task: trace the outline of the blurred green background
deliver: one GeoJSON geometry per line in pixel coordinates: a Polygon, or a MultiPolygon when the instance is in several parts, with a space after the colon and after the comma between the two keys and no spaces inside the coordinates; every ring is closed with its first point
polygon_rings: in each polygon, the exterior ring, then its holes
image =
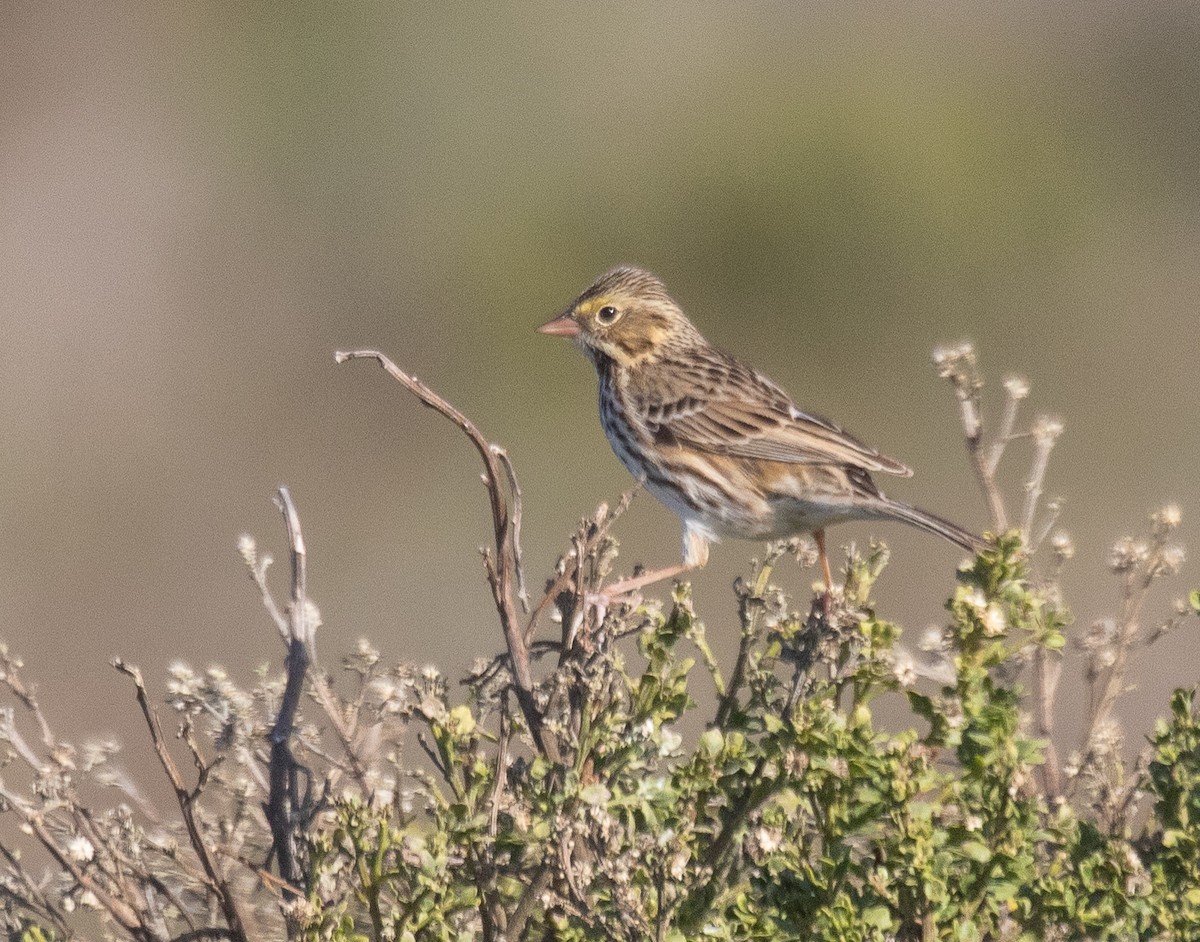
{"type": "MultiPolygon", "coordinates": [[[[143,748],[126,685],[105,664],[114,653],[140,664],[157,686],[171,660],[227,663],[241,679],[282,652],[234,548],[243,530],[284,556],[273,488],[287,482],[298,500],[310,551],[310,588],[325,617],[319,648],[331,664],[365,634],[391,659],[441,663],[453,678],[500,643],[476,549],[489,535],[476,458],[460,434],[368,365],[334,366],[333,350],[377,346],[431,384],[510,450],[526,493],[526,556],[533,586],[540,585],[578,518],[629,486],[597,423],[592,369],[567,345],[533,332],[603,269],[627,261],[658,271],[710,340],[753,361],[797,397],[917,469],[889,492],[981,529],[985,510],[967,465],[951,394],[928,364],[936,344],[974,339],[994,392],[1007,372],[1030,378],[1033,406],[1066,419],[1047,489],[1068,499],[1062,521],[1080,548],[1065,583],[1082,628],[1116,604],[1107,548],[1167,499],[1183,504],[1186,541],[1200,512],[1196,394],[1200,260],[1200,13],[1197,3],[813,4],[49,4],[13,2],[0,10],[0,632],[42,683],[51,719],[77,735],[112,731],[143,748]]],[[[881,525],[896,557],[877,591],[882,610],[915,632],[940,619],[959,553],[919,533],[881,525]]],[[[1173,685],[1196,683],[1200,636],[1195,629],[1164,639],[1134,668],[1139,690],[1123,707],[1136,740],[1173,685]]],[[[732,651],[736,633],[730,581],[759,547],[731,542],[694,582],[718,652],[732,651]]],[[[644,496],[618,526],[626,564],[675,562],[680,538],[675,518],[644,496]]],[[[1018,491],[1028,452],[1014,446],[1009,487],[1018,491]]],[[[865,540],[872,528],[846,526],[833,541],[865,540]]],[[[791,570],[784,582],[803,594],[813,575],[791,570]]],[[[1174,593],[1200,582],[1192,566],[1174,593]]]]}

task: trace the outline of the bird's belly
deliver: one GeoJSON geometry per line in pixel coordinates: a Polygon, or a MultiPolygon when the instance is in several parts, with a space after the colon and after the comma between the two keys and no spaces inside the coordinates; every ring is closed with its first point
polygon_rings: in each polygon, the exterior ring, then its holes
{"type": "Polygon", "coordinates": [[[677,473],[674,487],[655,480],[652,470],[647,477],[647,488],[658,499],[684,519],[698,522],[714,537],[759,540],[783,539],[862,517],[862,506],[849,495],[813,486],[815,477],[794,466],[763,467],[765,463],[725,462],[716,470],[710,458],[694,473],[677,473]]]}
{"type": "Polygon", "coordinates": [[[645,476],[647,490],[657,499],[687,522],[698,526],[712,539],[726,538],[757,539],[771,537],[779,525],[770,502],[750,481],[736,474],[714,473],[714,468],[705,460],[692,465],[682,461],[676,461],[664,466],[644,466],[641,473],[645,476]]]}

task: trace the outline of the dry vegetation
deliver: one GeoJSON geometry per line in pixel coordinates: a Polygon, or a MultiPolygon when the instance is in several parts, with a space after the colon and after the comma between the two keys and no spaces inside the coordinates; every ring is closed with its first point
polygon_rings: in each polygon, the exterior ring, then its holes
{"type": "Polygon", "coordinates": [[[1055,527],[1058,503],[1043,499],[1048,462],[1062,424],[1045,417],[1021,418],[1028,385],[1009,379],[997,428],[986,428],[974,351],[966,347],[937,353],[936,368],[955,390],[968,449],[998,534],[989,550],[964,565],[944,623],[909,650],[870,599],[887,550],[852,551],[830,611],[817,603],[798,613],[771,578],[790,557],[812,564],[805,540],[771,546],[735,586],[742,642],[733,665],[717,664],[684,587],[666,602],[622,606],[602,616],[584,600],[608,577],[618,550],[610,530],[627,502],[584,519],[539,597],[528,599],[520,549],[521,492],[508,457],[450,404],[371,350],[338,356],[376,359],[396,380],[463,430],[482,458],[494,537],[482,556],[504,647],[457,686],[432,667],[387,664],[366,640],[332,672],[317,656],[318,612],[305,587],[306,548],[291,495],[278,494],[288,537],[288,600],[278,601],[268,580],[271,559],[247,536],[239,548],[286,651],[285,664],[246,687],[223,669],[172,668],[161,710],[136,667],[122,663],[178,807],[155,809],[124,771],[113,743],[70,744],[49,725],[18,658],[4,650],[0,678],[9,701],[0,716],[5,765],[0,783],[0,920],[12,939],[255,940],[270,938],[406,940],[634,939],[1182,939],[1200,920],[1200,727],[1192,693],[1180,691],[1139,759],[1127,764],[1116,708],[1133,654],[1200,608],[1197,593],[1154,620],[1158,586],[1182,567],[1177,508],[1157,511],[1145,538],[1118,540],[1111,558],[1118,589],[1112,618],[1074,629],[1057,580],[1074,547],[1055,527]],[[1056,697],[1068,640],[1081,647],[1090,705],[1081,740],[1071,748],[1055,731],[1056,697]],[[996,476],[1015,441],[1033,445],[1024,491],[1010,507],[996,476]],[[873,701],[888,691],[907,696],[913,728],[890,734],[873,725],[873,701]],[[693,709],[697,674],[717,689],[703,735],[686,743],[676,721],[693,709]],[[405,762],[404,743],[418,745],[428,762],[405,762]]]}

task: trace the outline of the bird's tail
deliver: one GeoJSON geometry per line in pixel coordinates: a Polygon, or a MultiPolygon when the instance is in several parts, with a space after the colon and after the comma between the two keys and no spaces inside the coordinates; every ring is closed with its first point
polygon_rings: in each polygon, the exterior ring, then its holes
{"type": "Polygon", "coordinates": [[[886,516],[902,521],[925,531],[938,535],[972,553],[977,553],[988,545],[981,537],[938,516],[902,502],[884,498],[886,516]]]}

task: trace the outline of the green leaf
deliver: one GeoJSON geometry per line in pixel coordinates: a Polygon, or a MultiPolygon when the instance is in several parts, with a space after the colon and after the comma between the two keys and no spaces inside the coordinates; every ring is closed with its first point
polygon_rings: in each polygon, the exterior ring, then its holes
{"type": "Polygon", "coordinates": [[[724,743],[724,738],[720,729],[713,728],[706,731],[701,735],[699,744],[702,751],[710,757],[716,757],[721,753],[724,743]]]}
{"type": "Polygon", "coordinates": [[[882,905],[874,905],[866,908],[862,913],[861,920],[864,926],[886,931],[892,928],[893,922],[890,909],[882,905]]]}
{"type": "Polygon", "coordinates": [[[593,783],[583,788],[580,793],[580,799],[585,803],[594,807],[600,807],[605,805],[611,797],[611,791],[602,783],[593,783]]]}
{"type": "Polygon", "coordinates": [[[991,849],[981,842],[972,840],[964,842],[960,849],[964,856],[981,864],[990,861],[993,855],[991,849]]]}

